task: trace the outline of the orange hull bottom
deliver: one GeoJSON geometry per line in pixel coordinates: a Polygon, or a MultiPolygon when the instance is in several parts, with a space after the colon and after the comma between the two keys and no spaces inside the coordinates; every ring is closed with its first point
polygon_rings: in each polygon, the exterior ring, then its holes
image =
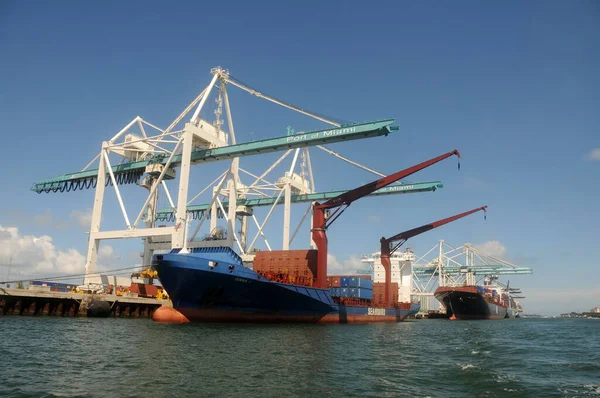
{"type": "Polygon", "coordinates": [[[182,309],[181,311],[171,307],[162,306],[155,311],[153,315],[153,320],[158,322],[171,323],[210,322],[251,323],[302,323],[325,324],[366,323],[378,323],[385,322],[390,323],[403,321],[407,316],[395,315],[381,315],[347,314],[305,315],[299,315],[276,313],[251,313],[242,311],[228,310],[216,310],[182,309]]]}

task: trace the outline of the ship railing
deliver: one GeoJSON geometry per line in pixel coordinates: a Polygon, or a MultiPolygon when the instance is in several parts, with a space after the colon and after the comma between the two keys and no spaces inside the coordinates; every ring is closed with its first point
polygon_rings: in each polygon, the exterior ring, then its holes
{"type": "Polygon", "coordinates": [[[447,282],[443,285],[446,287],[461,287],[470,286],[465,282],[447,282]]]}

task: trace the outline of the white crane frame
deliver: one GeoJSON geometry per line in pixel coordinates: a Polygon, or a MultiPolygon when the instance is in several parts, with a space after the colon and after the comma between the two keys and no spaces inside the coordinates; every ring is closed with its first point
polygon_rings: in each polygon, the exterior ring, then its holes
{"type": "MultiPolygon", "coordinates": [[[[237,247],[244,261],[253,261],[252,251],[258,239],[262,238],[267,248],[272,250],[263,229],[283,195],[283,250],[288,249],[312,209],[310,203],[293,234],[291,227],[291,193],[314,193],[315,182],[308,147],[287,150],[266,170],[258,176],[239,167],[239,157],[232,158],[228,169],[189,201],[189,183],[192,152],[195,144],[208,148],[237,144],[227,90],[227,85],[235,86],[253,95],[336,127],[341,124],[263,94],[231,78],[228,71],[218,67],[211,70],[213,77],[209,84],[166,129],[162,129],[137,116],[109,140],[102,143],[101,151],[82,171],[86,170],[98,160],[98,171],[86,259],[85,274],[94,273],[99,245],[102,240],[137,238],[144,238],[144,266],[149,266],[153,251],[180,248],[185,251],[191,248],[214,245],[215,241],[205,241],[196,239],[205,220],[210,216],[209,234],[216,230],[219,209],[227,222],[227,235],[218,243],[224,246],[237,247]],[[139,184],[149,191],[142,208],[132,213],[125,206],[109,155],[120,157],[131,161],[146,160],[154,156],[168,159],[165,164],[158,162],[146,167],[146,172],[153,176],[139,184]],[[123,218],[124,224],[123,229],[101,230],[102,213],[105,196],[105,188],[108,182],[112,183],[123,218]],[[269,197],[276,195],[277,199],[261,223],[249,209],[238,209],[237,200],[250,195],[269,197]],[[210,210],[205,212],[193,230],[189,229],[191,222],[186,207],[212,187],[213,189],[210,210]],[[155,222],[157,199],[161,187],[175,215],[175,225],[156,227],[155,222]],[[210,124],[199,117],[209,97],[216,88],[218,97],[214,123],[210,124]],[[293,152],[293,156],[289,171],[275,182],[267,181],[266,177],[293,152]],[[166,179],[173,179],[178,185],[175,202],[166,184],[166,179]],[[249,218],[259,230],[248,244],[248,230],[249,218]],[[171,166],[176,155],[181,155],[178,176],[171,166]],[[241,182],[240,172],[253,178],[253,182],[246,186],[241,182]],[[221,129],[223,106],[227,121],[227,133],[221,129]],[[181,129],[174,129],[193,111],[192,117],[181,129]],[[241,226],[240,235],[236,233],[236,223],[240,212],[246,216],[240,216],[241,226]],[[295,173],[299,157],[302,171],[300,175],[295,173]],[[228,212],[224,208],[222,198],[228,198],[228,212]],[[148,131],[156,131],[156,135],[148,135],[148,131]]],[[[321,145],[317,147],[344,161],[380,176],[384,175],[321,145]]]]}

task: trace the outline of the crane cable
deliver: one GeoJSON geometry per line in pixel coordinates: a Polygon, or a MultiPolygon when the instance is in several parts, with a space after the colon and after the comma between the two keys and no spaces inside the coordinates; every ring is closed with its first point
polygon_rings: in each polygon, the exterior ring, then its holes
{"type": "Polygon", "coordinates": [[[133,270],[141,268],[143,269],[143,266],[136,266],[134,267],[130,267],[110,270],[103,272],[96,272],[79,274],[75,274],[59,276],[44,277],[27,279],[23,279],[7,281],[0,281],[1,284],[14,283],[26,281],[31,281],[43,279],[43,280],[48,281],[63,279],[72,279],[78,277],[92,276],[92,275],[96,276],[105,275],[109,272],[124,271],[133,270]]]}
{"type": "Polygon", "coordinates": [[[267,99],[276,101],[286,107],[303,112],[303,113],[323,119],[334,122],[341,125],[348,124],[352,124],[352,122],[345,120],[314,112],[304,109],[289,103],[283,101],[272,96],[265,94],[260,91],[253,88],[240,80],[228,75],[226,80],[242,89],[249,91],[253,95],[267,99]]]}

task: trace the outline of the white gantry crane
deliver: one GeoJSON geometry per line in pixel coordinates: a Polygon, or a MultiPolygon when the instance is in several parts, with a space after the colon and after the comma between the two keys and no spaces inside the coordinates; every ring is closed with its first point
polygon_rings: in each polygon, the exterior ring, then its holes
{"type": "MultiPolygon", "coordinates": [[[[485,280],[496,280],[502,275],[533,274],[532,268],[517,266],[507,261],[488,254],[471,244],[467,243],[459,247],[454,247],[441,239],[437,244],[421,256],[416,256],[411,248],[396,252],[390,256],[392,283],[398,283],[399,289],[399,295],[406,299],[413,299],[421,302],[421,312],[439,308],[439,303],[434,298],[434,293],[438,286],[456,286],[480,284],[485,280]]],[[[369,266],[360,273],[372,273],[375,282],[384,282],[385,275],[380,252],[376,252],[368,255],[363,255],[361,261],[369,266]]]]}
{"type": "Polygon", "coordinates": [[[433,294],[438,286],[456,286],[481,284],[484,280],[496,280],[502,275],[533,274],[533,269],[526,267],[520,267],[507,261],[491,255],[471,244],[467,243],[459,247],[453,247],[442,239],[437,244],[423,255],[415,259],[412,269],[413,295],[421,298],[422,307],[424,311],[439,306],[438,301],[433,299],[433,294]]]}
{"type": "MultiPolygon", "coordinates": [[[[264,230],[277,205],[283,205],[283,224],[282,249],[289,249],[311,209],[311,203],[335,197],[344,191],[315,192],[315,178],[308,148],[314,146],[353,165],[378,175],[383,175],[322,145],[387,135],[398,130],[392,119],[356,124],[343,124],[276,99],[251,88],[232,77],[227,70],[218,67],[211,70],[212,78],[209,84],[166,129],[162,129],[137,116],[109,140],[102,143],[101,151],[83,170],[35,183],[32,190],[39,193],[62,192],[94,188],[95,192],[85,269],[86,275],[94,272],[101,240],[139,238],[144,240],[144,266],[149,266],[154,251],[176,248],[185,250],[218,244],[236,249],[245,261],[251,262],[258,239],[262,239],[267,250],[272,250],[264,230]],[[289,130],[282,136],[256,141],[240,143],[236,137],[228,93],[228,86],[233,86],[260,98],[325,123],[325,129],[296,133],[289,130]],[[229,161],[226,170],[194,196],[190,195],[190,166],[218,161],[229,161]],[[117,229],[101,229],[106,187],[113,187],[123,220],[122,227],[117,229]],[[261,173],[253,173],[240,167],[240,157],[283,151],[277,160],[261,173]],[[138,184],[146,191],[141,208],[127,208],[120,187],[127,184],[138,184]],[[291,231],[291,208],[294,203],[308,203],[299,224],[291,231]],[[269,175],[291,157],[291,164],[280,177],[270,181],[269,175]],[[204,117],[209,98],[215,99],[214,120],[204,117]],[[262,221],[257,218],[254,209],[261,206],[271,207],[262,221]],[[168,200],[168,208],[157,209],[159,193],[168,200]],[[211,194],[209,203],[196,203],[203,194],[211,194]],[[226,223],[225,229],[218,225],[219,217],[226,223]],[[206,224],[208,232],[201,234],[202,227],[206,224]],[[157,220],[166,224],[157,226],[157,220]]],[[[444,185],[439,181],[417,183],[398,183],[376,191],[371,195],[382,195],[434,191],[444,185]]]]}

